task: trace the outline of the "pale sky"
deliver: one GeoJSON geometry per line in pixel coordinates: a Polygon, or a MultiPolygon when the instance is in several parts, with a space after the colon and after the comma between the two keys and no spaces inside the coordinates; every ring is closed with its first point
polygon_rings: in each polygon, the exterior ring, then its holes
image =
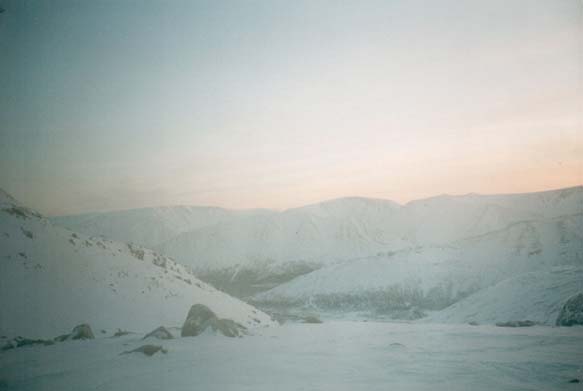
{"type": "Polygon", "coordinates": [[[282,209],[344,196],[368,196],[400,202],[440,194],[528,192],[583,184],[583,2],[579,0],[295,1],[177,1],[50,1],[0,0],[0,91],[0,186],[28,205],[50,215],[176,204],[221,206],[231,208],[261,207],[282,209]]]}

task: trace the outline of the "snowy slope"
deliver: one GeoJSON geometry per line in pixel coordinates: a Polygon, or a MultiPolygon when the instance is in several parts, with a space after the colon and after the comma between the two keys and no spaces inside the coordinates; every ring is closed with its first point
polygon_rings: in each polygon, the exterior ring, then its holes
{"type": "Polygon", "coordinates": [[[583,291],[583,268],[569,267],[558,267],[550,270],[527,273],[510,278],[474,294],[431,316],[429,320],[438,323],[452,323],[477,322],[482,324],[520,320],[529,320],[550,325],[554,325],[563,304],[572,296],[583,291]]]}
{"type": "Polygon", "coordinates": [[[171,207],[146,208],[109,212],[53,217],[49,219],[54,223],[70,229],[74,231],[96,236],[102,236],[119,241],[136,243],[150,248],[167,241],[184,232],[219,223],[226,222],[249,215],[272,213],[267,210],[234,211],[216,207],[175,206],[171,207]]]}
{"type": "Polygon", "coordinates": [[[240,301],[225,294],[198,280],[188,269],[166,257],[141,247],[77,234],[54,225],[37,213],[20,205],[6,193],[0,192],[0,335],[23,335],[29,337],[52,337],[66,332],[79,323],[88,322],[95,330],[119,328],[146,332],[160,325],[178,326],[182,323],[191,305],[197,303],[205,304],[221,317],[231,318],[249,327],[272,325],[272,320],[267,315],[240,301]]]}
{"type": "Polygon", "coordinates": [[[572,214],[583,213],[583,186],[555,191],[527,194],[492,196],[469,195],[465,196],[441,196],[413,202],[402,206],[389,201],[361,198],[346,198],[289,210],[276,214],[254,217],[206,227],[181,234],[157,247],[161,251],[188,265],[198,268],[218,269],[235,265],[250,265],[257,261],[273,260],[277,262],[302,261],[329,263],[374,255],[378,252],[393,251],[420,245],[441,245],[465,238],[506,228],[510,224],[527,220],[550,218],[572,214]]]}
{"type": "Polygon", "coordinates": [[[391,300],[395,308],[411,306],[426,308],[442,308],[466,296],[511,277],[534,271],[547,271],[556,266],[583,266],[583,214],[550,219],[516,223],[504,229],[457,241],[445,246],[435,246],[417,247],[327,266],[255,296],[255,300],[264,304],[277,303],[286,303],[303,306],[314,306],[326,309],[373,309],[391,300]]]}
{"type": "MultiPolygon", "coordinates": [[[[154,210],[129,211],[114,218],[115,213],[103,215],[78,226],[86,232],[121,238],[143,238],[139,242],[158,243],[163,236],[168,239],[155,246],[156,250],[194,268],[197,275],[230,293],[243,297],[268,289],[325,265],[357,260],[419,247],[427,248],[458,247],[454,243],[464,239],[502,231],[515,224],[583,214],[583,187],[579,187],[535,193],[507,195],[488,195],[438,196],[401,205],[385,200],[352,197],[333,200],[284,211],[242,214],[223,220],[209,216],[199,218],[196,228],[188,229],[186,223],[173,230],[142,216],[154,210]],[[147,239],[145,232],[156,231],[155,239],[147,239]],[[133,218],[123,217],[135,214],[140,216],[138,225],[133,218]],[[95,221],[107,221],[101,227],[95,221]]],[[[541,241],[555,240],[559,235],[556,230],[538,232],[541,241]]],[[[450,250],[450,257],[459,260],[466,255],[450,250]]],[[[179,209],[168,208],[179,215],[187,212],[179,209]]],[[[515,246],[501,238],[503,246],[515,246]]],[[[414,272],[415,262],[406,269],[414,272]]],[[[162,220],[176,221],[177,217],[162,220]]],[[[510,240],[521,241],[518,237],[510,240]]]]}

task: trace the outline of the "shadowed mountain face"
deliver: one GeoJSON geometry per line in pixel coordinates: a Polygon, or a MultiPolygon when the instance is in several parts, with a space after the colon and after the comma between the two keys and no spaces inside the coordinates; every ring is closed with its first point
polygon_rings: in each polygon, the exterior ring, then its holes
{"type": "MultiPolygon", "coordinates": [[[[240,297],[245,297],[268,290],[325,266],[369,258],[390,256],[394,253],[427,253],[427,262],[435,258],[432,254],[434,247],[459,247],[459,242],[467,239],[463,252],[453,249],[451,258],[474,267],[481,262],[472,261],[474,254],[489,254],[489,238],[499,232],[501,238],[491,242],[508,252],[521,246],[531,246],[536,259],[538,250],[546,258],[553,252],[548,247],[561,239],[561,235],[577,235],[580,228],[570,229],[568,221],[580,219],[579,214],[583,213],[583,186],[552,191],[510,195],[490,195],[438,196],[401,205],[385,200],[361,198],[344,198],[279,212],[269,211],[231,211],[214,208],[180,207],[142,209],[52,219],[57,223],[91,234],[129,238],[150,246],[186,265],[191,266],[202,279],[240,297]],[[555,230],[543,229],[540,233],[538,226],[554,220],[555,230]],[[543,249],[533,243],[546,243],[543,249]]],[[[566,250],[558,259],[577,257],[573,250],[566,250]]]]}

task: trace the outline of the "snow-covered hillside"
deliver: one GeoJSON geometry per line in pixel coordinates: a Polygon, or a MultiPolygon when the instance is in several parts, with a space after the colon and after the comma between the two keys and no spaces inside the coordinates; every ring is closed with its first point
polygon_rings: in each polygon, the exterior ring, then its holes
{"type": "Polygon", "coordinates": [[[563,304],[572,296],[583,291],[583,267],[564,266],[552,268],[548,271],[540,271],[522,274],[516,277],[511,277],[478,292],[458,302],[443,310],[431,315],[428,320],[433,322],[444,323],[454,323],[475,322],[483,324],[521,320],[529,320],[543,324],[554,325],[563,304]]]}
{"type": "Polygon", "coordinates": [[[557,217],[570,214],[583,213],[583,187],[528,194],[492,196],[469,195],[463,196],[442,196],[412,202],[402,206],[389,201],[361,198],[346,198],[289,210],[284,212],[223,223],[183,233],[156,248],[184,263],[197,268],[217,269],[237,265],[250,265],[258,261],[273,260],[277,262],[304,261],[327,263],[369,256],[385,251],[392,251],[420,245],[443,245],[457,240],[506,228],[510,224],[522,221],[557,217]]]}
{"type": "MultiPolygon", "coordinates": [[[[583,214],[515,223],[504,229],[453,242],[448,245],[418,247],[330,265],[255,296],[255,301],[269,305],[288,305],[329,310],[372,310],[389,312],[414,307],[429,309],[441,309],[467,296],[512,277],[535,271],[543,272],[541,278],[547,276],[546,272],[557,266],[583,267],[583,214]]],[[[578,274],[579,281],[583,285],[582,275],[578,274]]]]}
{"type": "Polygon", "coordinates": [[[191,305],[198,303],[205,304],[220,317],[230,318],[248,327],[266,326],[275,324],[268,316],[249,305],[227,295],[200,281],[185,267],[164,256],[136,245],[126,244],[83,235],[56,226],[36,212],[21,205],[4,192],[0,192],[0,335],[23,335],[29,337],[53,337],[68,331],[77,324],[88,322],[96,331],[103,329],[110,331],[118,328],[145,332],[161,325],[177,326],[182,323],[191,305]]]}
{"type": "Polygon", "coordinates": [[[145,208],[110,212],[52,217],[50,221],[74,231],[96,236],[101,236],[119,241],[136,243],[147,247],[152,248],[173,238],[181,233],[255,214],[259,215],[273,213],[268,210],[249,210],[237,211],[214,207],[184,206],[145,208]]]}
{"type": "MultiPolygon", "coordinates": [[[[326,265],[332,265],[330,270],[343,269],[354,284],[365,284],[364,280],[352,278],[360,273],[361,265],[376,257],[381,266],[388,254],[426,254],[412,257],[398,273],[390,272],[390,276],[400,276],[404,273],[425,280],[426,271],[435,269],[426,263],[443,262],[459,266],[442,268],[431,274],[447,280],[443,275],[461,268],[460,275],[466,277],[466,268],[484,264],[487,270],[477,274],[464,284],[463,292],[472,291],[478,286],[499,281],[498,276],[506,272],[506,267],[500,270],[487,265],[504,261],[506,252],[520,252],[519,261],[507,261],[507,268],[530,271],[526,258],[557,264],[547,255],[558,251],[563,235],[575,243],[573,236],[581,237],[581,216],[583,212],[583,186],[535,193],[507,195],[488,195],[438,196],[401,205],[385,200],[352,197],[334,200],[284,211],[241,214],[224,220],[201,217],[196,228],[188,230],[183,224],[180,229],[168,230],[145,218],[139,224],[120,222],[108,214],[90,217],[90,221],[104,221],[103,225],[80,224],[80,229],[89,229],[91,233],[124,238],[148,236],[135,233],[127,234],[129,225],[138,231],[161,230],[166,234],[157,234],[152,246],[164,236],[169,239],[155,246],[156,250],[194,268],[198,276],[228,292],[243,297],[267,290],[326,265]],[[546,252],[541,256],[535,256],[538,250],[546,252]],[[542,228],[548,221],[551,228],[542,228]],[[521,246],[531,249],[522,251],[521,246]],[[468,244],[459,244],[467,239],[468,244]]],[[[570,247],[561,251],[560,259],[578,256],[570,247]]],[[[125,213],[140,215],[153,210],[136,210],[125,213]]],[[[377,275],[365,283],[371,286],[377,275]]],[[[385,274],[380,273],[386,286],[385,274]]],[[[177,213],[181,210],[169,208],[177,213]]],[[[328,289],[323,283],[321,289],[328,289]]]]}

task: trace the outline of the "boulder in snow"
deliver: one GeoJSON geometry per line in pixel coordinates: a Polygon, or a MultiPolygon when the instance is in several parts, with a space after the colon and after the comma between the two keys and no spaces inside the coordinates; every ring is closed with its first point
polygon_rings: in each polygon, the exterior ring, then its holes
{"type": "Polygon", "coordinates": [[[36,339],[32,339],[24,338],[19,336],[7,342],[2,348],[2,350],[8,350],[12,349],[26,346],[41,345],[46,346],[53,345],[55,341],[48,340],[36,339]]]}
{"type": "Polygon", "coordinates": [[[125,330],[119,329],[119,327],[115,333],[114,333],[112,337],[115,338],[127,335],[132,334],[132,332],[125,330]]]}
{"type": "Polygon", "coordinates": [[[228,337],[235,337],[243,335],[245,332],[246,328],[230,319],[220,319],[207,307],[201,304],[196,304],[192,306],[182,327],[181,334],[182,337],[199,335],[210,327],[212,331],[220,333],[228,337]]]}
{"type": "Polygon", "coordinates": [[[230,319],[217,319],[210,320],[209,325],[212,331],[221,333],[223,335],[229,337],[240,337],[246,333],[246,328],[238,323],[230,319]]]}
{"type": "Polygon", "coordinates": [[[556,321],[556,325],[560,326],[564,326],[583,325],[583,292],[575,295],[569,298],[565,303],[562,308],[556,321]]]}
{"type": "Polygon", "coordinates": [[[122,352],[121,354],[139,353],[143,353],[145,355],[149,357],[160,351],[161,352],[165,354],[167,353],[167,350],[162,347],[163,346],[155,345],[143,345],[133,350],[122,352]]]}
{"type": "Polygon", "coordinates": [[[95,339],[94,335],[89,324],[81,324],[73,328],[71,334],[66,334],[55,338],[55,340],[59,342],[69,340],[78,340],[95,339]]]}
{"type": "Polygon", "coordinates": [[[303,323],[314,324],[318,324],[323,323],[317,316],[307,316],[303,318],[303,323]]]}
{"type": "Polygon", "coordinates": [[[174,339],[174,337],[165,327],[161,326],[146,335],[143,339],[152,338],[162,339],[163,340],[174,339]]]}
{"type": "Polygon", "coordinates": [[[529,327],[537,325],[539,323],[529,320],[521,320],[517,321],[513,321],[501,322],[496,323],[496,326],[501,327],[529,327]]]}
{"type": "Polygon", "coordinates": [[[181,334],[182,337],[189,336],[196,336],[203,332],[206,328],[211,320],[217,319],[216,315],[207,307],[201,304],[196,304],[191,307],[189,311],[186,319],[182,327],[181,334]]]}

